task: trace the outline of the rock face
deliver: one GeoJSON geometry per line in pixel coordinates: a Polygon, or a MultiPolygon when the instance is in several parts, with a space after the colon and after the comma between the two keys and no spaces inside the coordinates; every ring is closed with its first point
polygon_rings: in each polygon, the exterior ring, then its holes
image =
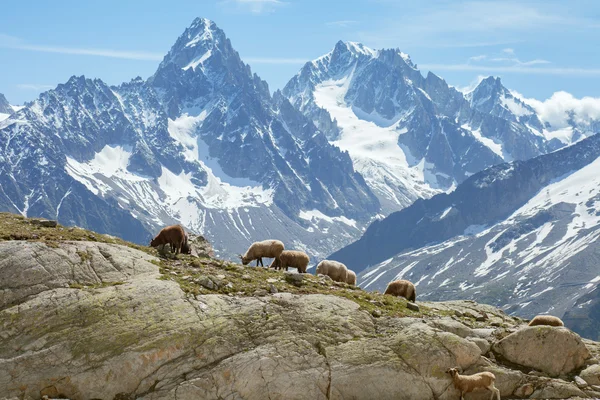
{"type": "MultiPolygon", "coordinates": [[[[504,328],[488,328],[469,316],[461,323],[437,314],[484,313],[495,323],[514,328],[517,321],[492,307],[468,302],[420,303],[423,318],[373,317],[355,301],[335,295],[277,293],[260,297],[214,294],[189,295],[177,282],[161,277],[155,257],[129,247],[95,242],[60,242],[50,247],[42,242],[0,241],[0,365],[0,393],[8,398],[37,399],[44,395],[80,399],[252,399],[455,399],[458,395],[444,370],[457,366],[470,373],[489,370],[495,373],[502,396],[554,387],[572,387],[568,382],[530,376],[489,361],[476,339],[493,342],[504,328]]],[[[231,269],[244,271],[244,267],[227,264],[223,276],[231,269]]]]}
{"type": "Polygon", "coordinates": [[[8,115],[13,113],[13,110],[5,96],[1,93],[0,94],[0,114],[3,114],[8,115]]]}
{"type": "Polygon", "coordinates": [[[569,374],[576,369],[582,367],[591,356],[589,351],[583,343],[578,335],[565,328],[559,327],[537,326],[525,328],[506,337],[494,345],[494,351],[509,361],[516,364],[542,371],[553,377],[569,374]]]}

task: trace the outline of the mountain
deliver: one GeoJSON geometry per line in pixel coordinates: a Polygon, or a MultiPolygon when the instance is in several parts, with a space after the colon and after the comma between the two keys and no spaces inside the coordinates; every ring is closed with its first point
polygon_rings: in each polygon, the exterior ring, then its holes
{"type": "Polygon", "coordinates": [[[280,94],[271,96],[267,85],[244,64],[223,31],[211,21],[198,18],[182,33],[149,80],[137,78],[117,86],[109,86],[99,79],[76,77],[47,92],[0,124],[0,137],[6,145],[0,151],[0,209],[56,219],[66,225],[78,225],[144,244],[161,226],[179,222],[191,230],[208,237],[222,255],[232,256],[243,251],[253,241],[276,237],[292,247],[308,249],[315,255],[323,255],[355,238],[380,209],[378,200],[354,168],[349,155],[329,143],[324,135],[280,94]]]}
{"type": "Polygon", "coordinates": [[[560,140],[551,134],[555,129],[541,120],[534,109],[503,86],[499,78],[490,77],[482,80],[474,90],[465,94],[450,86],[442,79],[430,72],[424,77],[409,56],[396,49],[374,50],[358,43],[339,41],[331,52],[305,65],[289,82],[282,93],[323,132],[332,143],[349,152],[357,169],[363,176],[382,204],[384,214],[406,207],[417,199],[430,197],[434,194],[452,189],[470,176],[488,167],[507,161],[528,159],[557,149],[569,143],[569,139],[560,140]]]}
{"type": "Polygon", "coordinates": [[[577,315],[586,314],[599,325],[597,284],[600,280],[598,261],[600,230],[600,135],[595,135],[561,150],[526,161],[518,161],[492,167],[469,178],[449,194],[441,194],[427,200],[418,200],[411,206],[371,225],[360,240],[330,256],[359,272],[360,287],[383,290],[390,280],[404,278],[415,282],[420,297],[428,300],[471,299],[500,306],[509,312],[528,317],[541,313],[549,313],[565,317],[568,326],[590,338],[589,329],[577,315]]]}
{"type": "Polygon", "coordinates": [[[5,97],[1,92],[0,95],[0,121],[4,120],[4,119],[8,118],[9,115],[13,113],[13,109],[6,98],[5,97]]]}

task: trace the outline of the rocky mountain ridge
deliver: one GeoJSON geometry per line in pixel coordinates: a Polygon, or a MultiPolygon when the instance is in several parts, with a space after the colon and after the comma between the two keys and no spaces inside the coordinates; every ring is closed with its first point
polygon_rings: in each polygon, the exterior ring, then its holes
{"type": "Polygon", "coordinates": [[[404,208],[417,199],[430,197],[437,192],[451,190],[474,173],[506,161],[525,160],[557,149],[591,134],[590,126],[573,124],[570,135],[557,135],[553,133],[564,127],[553,127],[546,121],[542,121],[535,109],[503,86],[499,78],[489,77],[481,81],[473,91],[462,93],[431,72],[424,77],[409,56],[397,49],[373,50],[359,43],[339,41],[331,52],[305,65],[283,90],[283,94],[321,129],[332,143],[349,152],[357,168],[382,203],[384,214],[404,208]]]}
{"type": "MultiPolygon", "coordinates": [[[[38,399],[44,395],[53,398],[168,399],[221,398],[324,399],[343,398],[370,399],[452,399],[459,396],[444,369],[459,366],[468,374],[485,370],[495,373],[502,398],[584,398],[597,397],[599,343],[583,340],[565,328],[523,327],[523,322],[495,308],[466,301],[418,302],[419,312],[409,310],[404,299],[380,295],[311,275],[242,266],[216,259],[191,257],[157,258],[157,252],[104,235],[75,228],[44,226],[17,215],[0,214],[0,327],[0,389],[3,398],[38,399]]],[[[479,392],[470,398],[489,398],[489,393],[479,392]]]]}

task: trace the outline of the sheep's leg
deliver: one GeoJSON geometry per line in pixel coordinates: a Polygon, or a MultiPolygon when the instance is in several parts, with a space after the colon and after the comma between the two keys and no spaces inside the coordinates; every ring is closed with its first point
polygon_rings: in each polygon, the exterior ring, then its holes
{"type": "Polygon", "coordinates": [[[462,391],[461,394],[460,400],[464,400],[464,394],[462,391]]]}
{"type": "Polygon", "coordinates": [[[496,394],[498,399],[499,400],[501,400],[500,391],[495,386],[493,382],[491,385],[492,395],[490,399],[491,400],[493,400],[495,396],[496,394]]]}

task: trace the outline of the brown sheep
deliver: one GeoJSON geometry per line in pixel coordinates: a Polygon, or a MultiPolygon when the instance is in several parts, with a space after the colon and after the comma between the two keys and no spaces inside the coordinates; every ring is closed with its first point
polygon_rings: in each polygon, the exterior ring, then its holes
{"type": "Polygon", "coordinates": [[[158,247],[159,245],[170,244],[173,252],[174,250],[176,255],[180,252],[185,239],[185,232],[183,228],[179,225],[174,225],[163,228],[156,237],[151,240],[150,245],[152,247],[158,247]]]}
{"type": "Polygon", "coordinates": [[[346,282],[351,285],[356,286],[357,279],[354,271],[348,269],[347,272],[347,278],[346,282]]]}
{"type": "Polygon", "coordinates": [[[446,371],[446,372],[451,375],[455,388],[461,392],[461,400],[464,400],[464,394],[480,388],[484,388],[490,390],[492,393],[490,399],[491,400],[497,395],[498,399],[501,399],[499,390],[495,386],[495,382],[496,378],[494,374],[490,372],[482,372],[471,375],[463,375],[461,376],[456,368],[452,368],[446,371]]]}
{"type": "Polygon", "coordinates": [[[244,255],[240,255],[241,260],[243,265],[248,265],[252,260],[257,260],[256,266],[260,265],[264,266],[262,259],[263,257],[268,258],[273,258],[277,260],[281,254],[284,250],[284,245],[281,241],[277,240],[266,240],[259,242],[254,242],[248,249],[244,255]]]}
{"type": "Polygon", "coordinates": [[[347,283],[347,267],[343,264],[339,262],[331,260],[323,260],[317,265],[316,272],[317,275],[321,274],[329,276],[333,281],[347,283]]]}
{"type": "Polygon", "coordinates": [[[288,270],[288,267],[297,268],[299,273],[306,273],[307,267],[310,260],[307,254],[301,251],[288,250],[284,250],[280,255],[278,260],[274,260],[270,266],[279,269],[283,269],[288,270]]]}
{"type": "Polygon", "coordinates": [[[406,280],[396,280],[389,283],[386,289],[384,294],[387,294],[399,297],[403,297],[410,301],[414,303],[416,300],[416,290],[413,284],[406,280]]]}
{"type": "Polygon", "coordinates": [[[559,327],[565,326],[564,325],[563,321],[559,318],[554,316],[548,315],[538,315],[531,320],[528,325],[531,326],[536,326],[543,325],[559,327]]]}

